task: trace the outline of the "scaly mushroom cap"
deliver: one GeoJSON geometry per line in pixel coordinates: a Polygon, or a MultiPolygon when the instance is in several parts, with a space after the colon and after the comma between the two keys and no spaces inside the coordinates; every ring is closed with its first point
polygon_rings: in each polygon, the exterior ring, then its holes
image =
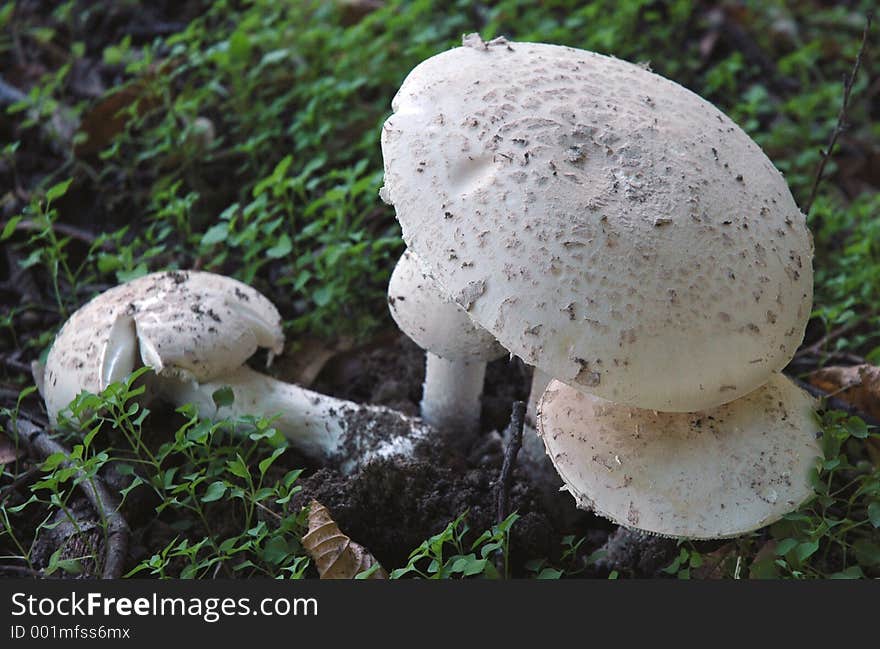
{"type": "Polygon", "coordinates": [[[584,393],[553,380],[539,404],[538,427],[548,453],[565,484],[581,508],[592,510],[618,524],[666,536],[698,539],[721,538],[739,535],[772,523],[804,502],[812,493],[809,474],[821,454],[817,440],[819,428],[813,409],[814,400],[783,375],[774,374],[767,384],[740,399],[714,409],[692,413],[666,413],[625,407],[584,393]]]}
{"type": "Polygon", "coordinates": [[[551,375],[585,391],[625,404],[668,411],[695,411],[728,402],[755,389],[786,364],[802,339],[812,300],[812,239],[782,176],[752,139],[718,109],[679,85],[634,64],[590,52],[553,45],[469,39],[467,44],[425,60],[409,74],[393,101],[393,111],[381,134],[386,177],[382,197],[394,205],[407,244],[450,296],[507,349],[551,375]]]}
{"type": "Polygon", "coordinates": [[[454,361],[461,360],[488,361],[504,355],[505,351],[488,332],[474,325],[465,311],[443,293],[435,280],[423,270],[416,256],[409,251],[405,251],[396,265],[389,282],[388,299],[391,315],[402,331],[423,349],[445,359],[454,361]]]}
{"type": "Polygon", "coordinates": [[[280,354],[284,342],[278,311],[268,299],[251,287],[236,280],[207,272],[173,271],[151,274],[112,288],[94,298],[72,315],[59,332],[48,355],[45,368],[43,394],[49,414],[52,419],[81,391],[99,392],[112,382],[122,379],[141,364],[151,367],[159,374],[187,379],[205,380],[237,370],[260,346],[280,354]]]}

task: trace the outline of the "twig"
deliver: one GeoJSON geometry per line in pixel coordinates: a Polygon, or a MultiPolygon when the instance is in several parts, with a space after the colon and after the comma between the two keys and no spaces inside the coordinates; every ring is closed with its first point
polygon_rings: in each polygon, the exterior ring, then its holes
{"type": "Polygon", "coordinates": [[[844,78],[844,88],[842,105],[838,114],[836,126],[833,130],[827,146],[822,155],[814,180],[809,197],[803,208],[804,214],[809,214],[812,205],[816,197],[819,186],[822,180],[825,168],[840,135],[845,130],[845,126],[850,96],[861,64],[863,54],[866,48],[870,29],[873,19],[873,11],[869,11],[866,15],[864,28],[861,43],[850,74],[844,78]]]}
{"type": "Polygon", "coordinates": [[[39,474],[40,470],[40,466],[33,466],[17,476],[11,483],[0,488],[0,505],[7,494],[12,492],[18,489],[34,479],[39,474]]]}
{"type": "MultiPolygon", "coordinates": [[[[880,420],[866,413],[860,409],[842,399],[832,396],[825,391],[809,383],[793,377],[789,377],[800,387],[813,396],[824,400],[827,409],[843,411],[852,416],[856,416],[862,419],[866,424],[880,428],[880,420]]],[[[854,386],[847,386],[847,389],[854,386]]]]}
{"type": "MultiPolygon", "coordinates": [[[[82,242],[88,245],[94,245],[98,238],[93,234],[85,230],[73,225],[56,221],[49,225],[55,231],[60,234],[82,242]]],[[[32,232],[45,230],[45,226],[34,222],[30,220],[23,220],[16,224],[15,229],[32,232]]],[[[103,250],[108,250],[112,249],[112,244],[108,241],[104,241],[101,246],[103,250]]]]}
{"type": "Polygon", "coordinates": [[[808,346],[801,349],[795,354],[795,359],[806,355],[814,355],[822,353],[822,348],[829,343],[859,326],[864,322],[864,318],[855,318],[829,332],[817,341],[808,346]]]}
{"type": "Polygon", "coordinates": [[[41,572],[25,566],[5,565],[0,565],[0,574],[6,573],[23,577],[30,577],[36,579],[42,579],[46,577],[41,572]]]}
{"type": "MultiPolygon", "coordinates": [[[[106,526],[107,535],[102,579],[118,579],[122,574],[127,553],[130,531],[127,522],[118,510],[119,504],[118,500],[104,485],[98,476],[90,478],[82,472],[78,472],[79,486],[106,526]]],[[[10,423],[10,429],[14,431],[22,442],[43,459],[59,452],[69,457],[70,452],[63,445],[51,438],[45,430],[26,419],[20,417],[15,421],[10,423]]],[[[66,461],[61,464],[66,467],[74,466],[72,462],[66,461]]]]}
{"type": "Polygon", "coordinates": [[[22,101],[27,98],[26,94],[17,88],[9,84],[0,76],[0,105],[12,104],[22,101]]]}
{"type": "Polygon", "coordinates": [[[511,417],[505,433],[508,437],[508,442],[506,448],[502,467],[498,482],[497,509],[497,519],[499,523],[505,519],[508,512],[513,470],[515,466],[517,455],[522,445],[523,426],[526,406],[524,401],[514,401],[512,408],[511,417]]]}
{"type": "Polygon", "coordinates": [[[33,372],[29,365],[9,356],[4,355],[0,355],[0,364],[8,368],[13,371],[29,375],[33,372]]]}

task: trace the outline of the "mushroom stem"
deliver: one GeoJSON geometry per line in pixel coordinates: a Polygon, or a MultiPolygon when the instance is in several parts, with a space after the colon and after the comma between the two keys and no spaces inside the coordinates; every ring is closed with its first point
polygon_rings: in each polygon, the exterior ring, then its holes
{"type": "Polygon", "coordinates": [[[375,406],[367,406],[325,395],[270,377],[245,366],[217,380],[201,382],[159,377],[160,389],[164,397],[177,405],[191,403],[197,407],[200,416],[208,418],[245,416],[274,417],[273,426],[293,443],[296,448],[305,454],[320,461],[336,460],[344,472],[350,472],[359,464],[377,457],[412,455],[416,443],[427,436],[427,427],[391,409],[375,406]],[[231,387],[234,397],[232,404],[217,406],[212,395],[223,387],[231,387]]]}
{"type": "Polygon", "coordinates": [[[536,420],[537,406],[543,394],[553,377],[539,369],[538,367],[534,367],[526,413],[526,423],[534,429],[536,426],[536,420]]]}
{"type": "Polygon", "coordinates": [[[440,430],[455,431],[467,433],[475,432],[479,429],[482,391],[486,368],[486,362],[477,360],[448,360],[427,351],[426,356],[426,371],[421,404],[421,415],[425,422],[440,430]]]}

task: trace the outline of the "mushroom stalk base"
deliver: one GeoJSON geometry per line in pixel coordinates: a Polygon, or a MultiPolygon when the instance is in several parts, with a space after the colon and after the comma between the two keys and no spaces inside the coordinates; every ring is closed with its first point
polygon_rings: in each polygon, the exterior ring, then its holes
{"type": "Polygon", "coordinates": [[[191,403],[197,407],[200,415],[205,418],[252,416],[274,418],[272,425],[305,454],[323,462],[334,461],[346,473],[370,459],[397,455],[411,456],[418,441],[427,437],[428,428],[392,409],[364,405],[327,396],[262,374],[244,366],[220,380],[200,383],[193,381],[186,382],[168,378],[160,378],[161,390],[164,396],[177,405],[191,403]],[[232,388],[234,399],[231,404],[217,407],[213,398],[214,392],[225,387],[232,388]]]}
{"type": "Polygon", "coordinates": [[[543,394],[553,377],[534,366],[526,415],[526,423],[535,429],[536,425],[536,416],[538,404],[543,394]]]}
{"type": "Polygon", "coordinates": [[[482,391],[487,364],[483,361],[461,361],[447,360],[427,351],[426,356],[426,373],[421,404],[421,415],[425,422],[431,426],[445,432],[474,433],[479,430],[482,391]]]}

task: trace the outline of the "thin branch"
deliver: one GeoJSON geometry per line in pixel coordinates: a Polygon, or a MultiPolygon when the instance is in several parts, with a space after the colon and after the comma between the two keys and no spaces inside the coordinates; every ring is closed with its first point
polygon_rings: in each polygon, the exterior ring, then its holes
{"type": "Polygon", "coordinates": [[[508,442],[506,448],[502,467],[498,482],[497,511],[497,519],[500,524],[507,516],[508,512],[513,470],[516,463],[516,458],[522,444],[523,427],[526,407],[524,401],[517,401],[513,403],[510,421],[505,432],[508,437],[508,442]]]}
{"type": "MultiPolygon", "coordinates": [[[[94,245],[97,240],[97,236],[88,231],[71,224],[55,221],[48,225],[57,233],[88,245],[94,245]]],[[[16,224],[15,229],[29,232],[40,231],[44,230],[46,226],[30,220],[23,220],[16,224]]],[[[110,250],[114,246],[108,241],[103,241],[101,248],[104,250],[110,250]]]]}
{"type": "MultiPolygon", "coordinates": [[[[104,485],[99,477],[90,477],[79,470],[79,486],[106,526],[107,535],[102,579],[116,579],[121,577],[127,555],[130,531],[127,522],[118,510],[119,501],[104,485]]],[[[10,423],[10,428],[27,447],[44,459],[57,453],[69,456],[71,452],[61,444],[50,437],[47,431],[26,419],[20,417],[15,421],[10,423]]],[[[66,468],[75,466],[69,460],[62,463],[66,468]]]]}
{"type": "Polygon", "coordinates": [[[0,79],[0,105],[4,105],[16,103],[24,100],[28,97],[24,92],[6,82],[1,76],[0,79]]]}
{"type": "Polygon", "coordinates": [[[822,353],[822,349],[831,342],[854,329],[864,323],[864,317],[854,318],[853,319],[829,332],[817,341],[808,346],[802,348],[795,354],[794,358],[799,358],[806,355],[818,355],[822,353]]]}
{"type": "Polygon", "coordinates": [[[822,180],[825,168],[839,137],[846,127],[847,113],[851,93],[862,61],[862,57],[866,47],[873,18],[873,11],[869,11],[866,15],[864,28],[861,43],[855,59],[853,67],[849,75],[844,78],[844,88],[842,105],[838,114],[836,126],[833,130],[826,149],[822,153],[822,157],[818,166],[809,198],[803,208],[805,215],[809,213],[818,191],[819,186],[822,180]]]}
{"type": "Polygon", "coordinates": [[[42,579],[46,578],[44,574],[39,571],[30,568],[26,566],[4,565],[0,565],[0,575],[4,574],[4,573],[23,578],[28,577],[36,579],[42,579]]]}

